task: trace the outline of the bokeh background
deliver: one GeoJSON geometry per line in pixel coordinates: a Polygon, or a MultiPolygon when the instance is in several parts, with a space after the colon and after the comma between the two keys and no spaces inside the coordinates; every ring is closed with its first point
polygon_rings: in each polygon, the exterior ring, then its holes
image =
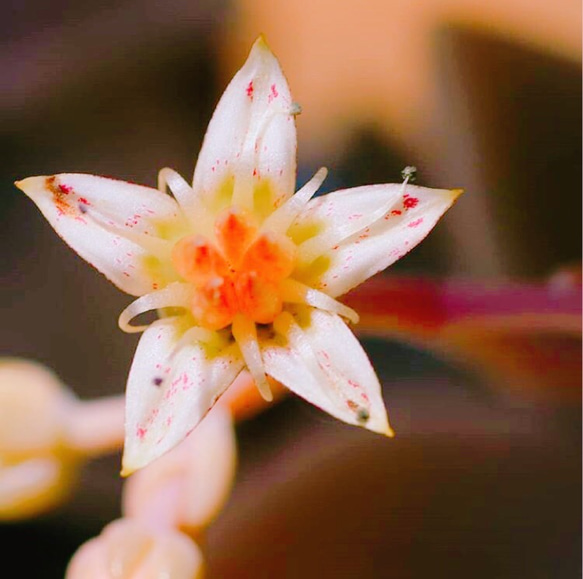
{"type": "MultiPolygon", "coordinates": [[[[304,111],[298,121],[300,183],[322,164],[331,170],[324,190],[367,183],[399,181],[402,167],[415,164],[420,185],[465,188],[466,194],[421,246],[386,273],[388,281],[406,276],[469,281],[477,288],[524,288],[525,297],[534,291],[557,310],[580,302],[581,216],[581,5],[573,0],[425,0],[315,1],[253,0],[88,0],[84,2],[30,0],[2,5],[0,123],[1,354],[29,357],[51,366],[83,399],[122,392],[137,338],[120,333],[115,320],[129,300],[73,253],[57,237],[30,201],[12,186],[14,180],[31,175],[74,171],[109,175],[154,186],[158,169],[168,165],[189,177],[216,101],[260,32],[265,33],[304,111]]],[[[549,329],[523,327],[519,335],[475,330],[458,337],[457,355],[382,331],[365,338],[365,346],[381,376],[397,438],[391,442],[337,423],[292,397],[240,427],[240,475],[231,501],[207,536],[205,547],[209,577],[491,577],[568,578],[580,575],[581,454],[580,327],[549,329]],[[511,378],[504,380],[486,366],[505,357],[511,378]],[[464,346],[492,356],[459,355],[464,346]]],[[[62,577],[66,562],[77,546],[119,515],[119,455],[89,464],[74,499],[58,511],[34,521],[1,526],[3,563],[20,565],[19,577],[62,577]],[[26,546],[28,557],[16,553],[26,546]]]]}

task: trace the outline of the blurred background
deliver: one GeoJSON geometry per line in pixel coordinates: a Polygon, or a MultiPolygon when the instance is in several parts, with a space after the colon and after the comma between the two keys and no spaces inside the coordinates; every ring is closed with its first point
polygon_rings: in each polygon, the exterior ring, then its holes
{"type": "MultiPolygon", "coordinates": [[[[434,187],[464,187],[466,194],[421,246],[385,273],[367,318],[393,306],[382,285],[394,279],[432,279],[434,296],[443,297],[440,280],[448,279],[448,298],[455,310],[458,280],[468,303],[467,282],[496,314],[536,295],[537,324],[507,330],[504,320],[425,341],[414,333],[396,335],[382,317],[363,342],[380,376],[397,438],[391,441],[339,424],[293,397],[239,427],[241,457],[239,478],[231,501],[205,540],[209,577],[486,577],[575,577],[580,575],[581,381],[580,321],[573,325],[573,314],[580,310],[581,214],[581,5],[573,0],[425,0],[315,1],[253,0],[88,0],[84,2],[27,0],[2,5],[0,120],[0,212],[2,325],[0,329],[1,354],[34,358],[52,367],[83,399],[122,392],[137,339],[117,330],[117,316],[129,300],[63,244],[30,201],[11,184],[24,176],[72,171],[107,175],[155,186],[158,169],[169,165],[189,178],[213,107],[259,33],[265,33],[304,112],[298,119],[300,185],[322,164],[331,170],[323,191],[361,184],[399,181],[404,165],[418,166],[418,184],[434,187]]],[[[28,544],[30,560],[17,559],[24,577],[61,577],[73,550],[119,514],[119,455],[88,465],[74,500],[58,511],[34,521],[1,526],[3,560],[17,562],[16,548],[28,544]]]]}

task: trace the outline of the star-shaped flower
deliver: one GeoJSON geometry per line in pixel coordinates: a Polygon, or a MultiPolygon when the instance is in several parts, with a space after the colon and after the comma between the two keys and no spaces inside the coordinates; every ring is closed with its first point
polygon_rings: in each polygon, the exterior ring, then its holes
{"type": "Polygon", "coordinates": [[[28,178],[17,184],[37,205],[63,240],[121,289],[138,298],[120,314],[119,325],[126,331],[144,331],[130,371],[127,389],[126,436],[123,464],[125,474],[141,468],[179,443],[192,431],[238,374],[247,367],[264,398],[271,399],[268,376],[340,420],[392,436],[378,381],[368,358],[344,321],[357,322],[358,314],[335,299],[397,260],[420,242],[459,195],[459,190],[434,190],[408,185],[408,176],[402,184],[364,186],[311,199],[327,175],[323,168],[295,194],[296,166],[295,116],[299,112],[277,61],[262,38],[257,39],[243,68],[237,73],[220,100],[207,131],[191,185],[170,168],[159,172],[159,190],[97,176],[72,174],[28,178]],[[161,318],[148,326],[131,326],[134,316],[155,309],[161,318]]]}

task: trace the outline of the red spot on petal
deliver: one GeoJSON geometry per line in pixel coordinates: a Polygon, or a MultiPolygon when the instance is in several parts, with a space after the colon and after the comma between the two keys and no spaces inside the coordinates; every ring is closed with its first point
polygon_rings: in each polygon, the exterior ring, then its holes
{"type": "Polygon", "coordinates": [[[275,84],[272,84],[270,88],[270,93],[268,97],[268,102],[270,103],[276,98],[280,95],[279,94],[278,92],[275,84]]]}
{"type": "Polygon", "coordinates": [[[408,209],[413,208],[417,206],[419,202],[419,198],[409,197],[405,199],[403,203],[405,208],[408,209]]]}
{"type": "Polygon", "coordinates": [[[253,100],[253,96],[254,90],[253,81],[250,81],[246,89],[246,93],[250,100],[253,100]]]}

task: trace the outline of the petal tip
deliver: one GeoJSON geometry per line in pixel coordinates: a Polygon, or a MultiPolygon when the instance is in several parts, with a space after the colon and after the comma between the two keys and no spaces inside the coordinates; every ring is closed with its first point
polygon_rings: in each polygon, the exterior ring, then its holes
{"type": "Polygon", "coordinates": [[[273,62],[273,60],[277,60],[264,35],[260,34],[254,43],[249,54],[248,61],[252,62],[255,61],[261,63],[265,66],[273,62]]]}
{"type": "Polygon", "coordinates": [[[390,438],[395,438],[395,433],[389,424],[386,413],[382,419],[380,417],[373,423],[365,426],[367,429],[390,438]]]}
{"type": "Polygon", "coordinates": [[[139,456],[139,452],[133,451],[128,452],[126,443],[122,457],[122,463],[120,473],[121,478],[126,478],[148,465],[150,461],[146,460],[139,456]]]}
{"type": "Polygon", "coordinates": [[[450,191],[452,195],[454,200],[456,200],[466,191],[462,188],[458,188],[454,189],[451,189],[450,191]]]}
{"type": "Polygon", "coordinates": [[[122,478],[126,478],[128,477],[136,471],[134,470],[126,467],[122,467],[122,468],[120,471],[120,477],[122,478]]]}
{"type": "Polygon", "coordinates": [[[15,186],[26,194],[29,195],[34,192],[39,183],[44,183],[48,177],[40,176],[36,176],[34,177],[28,177],[14,182],[15,186]]]}
{"type": "Polygon", "coordinates": [[[128,477],[142,468],[147,465],[143,464],[139,464],[138,462],[134,461],[128,460],[126,457],[126,452],[122,459],[122,464],[120,472],[120,475],[123,479],[128,477]]]}
{"type": "Polygon", "coordinates": [[[267,51],[271,53],[271,50],[267,42],[265,35],[262,32],[257,38],[254,43],[252,49],[252,51],[256,49],[259,50],[267,51]]]}

